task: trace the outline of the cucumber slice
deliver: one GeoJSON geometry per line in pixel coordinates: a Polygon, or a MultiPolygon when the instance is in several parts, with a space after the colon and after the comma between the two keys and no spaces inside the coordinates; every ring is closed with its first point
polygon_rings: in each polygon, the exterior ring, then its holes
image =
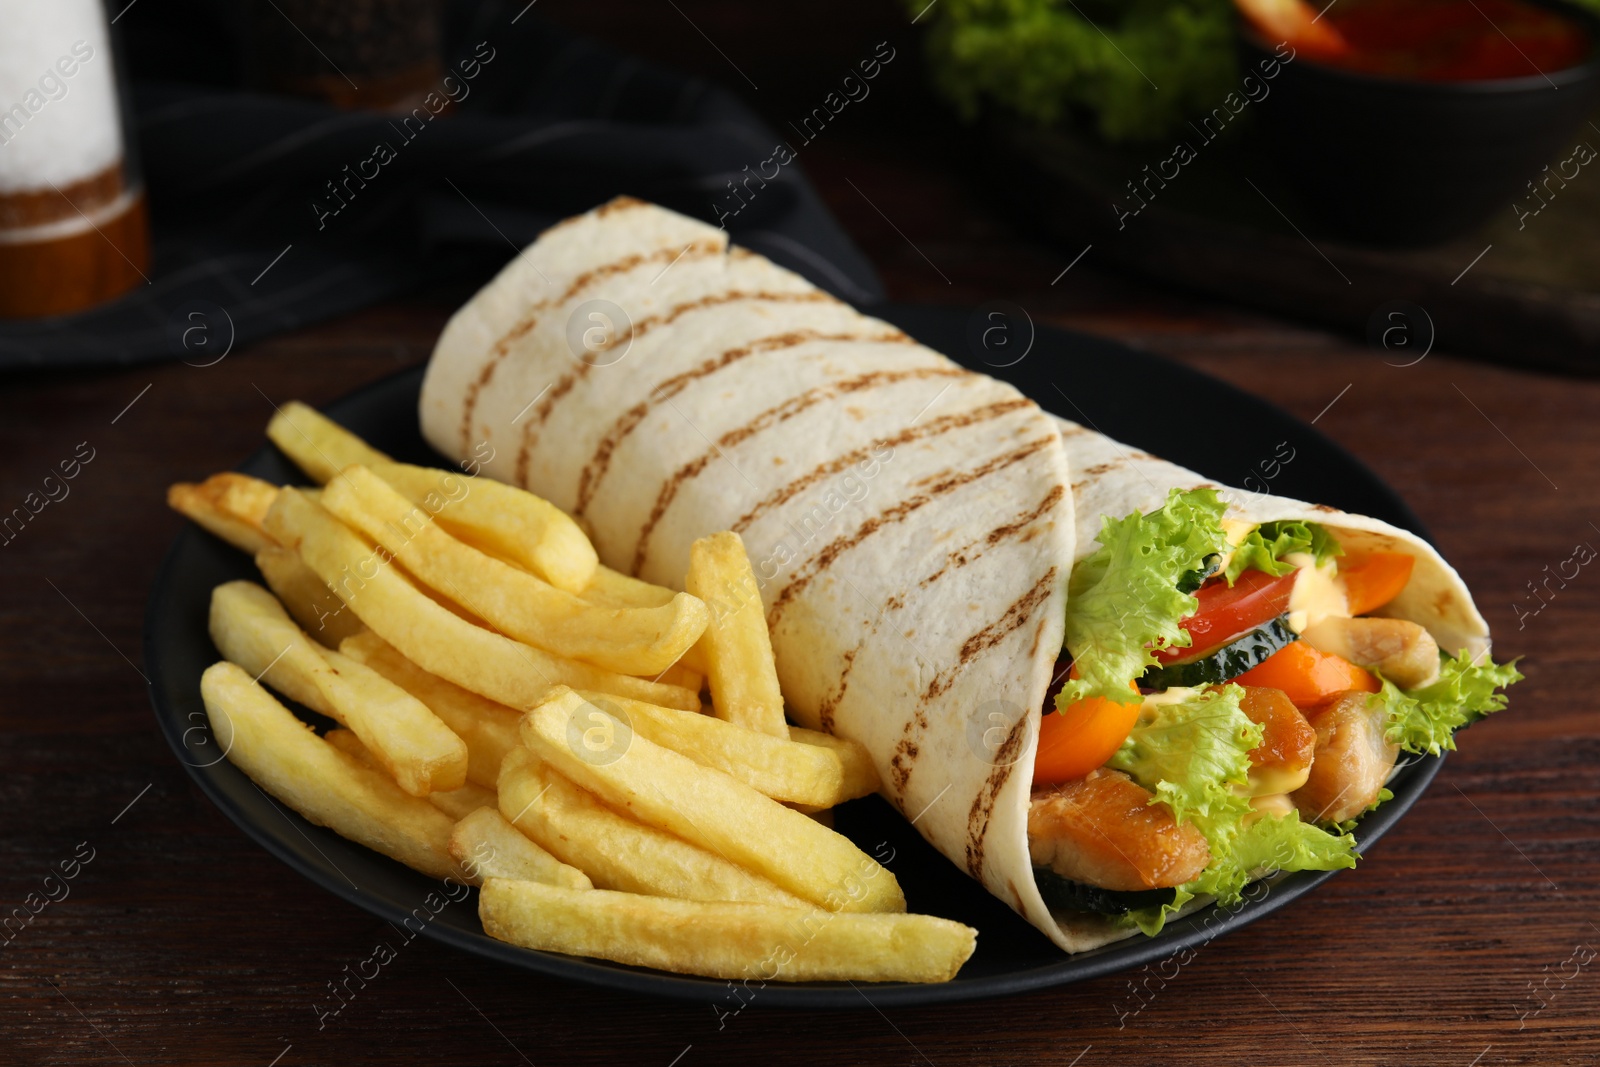
{"type": "Polygon", "coordinates": [[[1186,572],[1180,577],[1177,586],[1180,593],[1194,593],[1203,585],[1205,581],[1221,569],[1221,555],[1217,553],[1211,553],[1204,557],[1200,568],[1186,572]]]}
{"type": "Polygon", "coordinates": [[[1052,909],[1081,911],[1110,916],[1121,916],[1140,909],[1158,907],[1172,902],[1175,898],[1175,888],[1165,888],[1143,891],[1115,891],[1072,881],[1057,874],[1049,868],[1035,867],[1034,874],[1037,885],[1047,905],[1052,909]]]}
{"type": "Polygon", "coordinates": [[[1149,668],[1139,681],[1140,688],[1160,690],[1179,687],[1195,687],[1222,684],[1253,668],[1297,638],[1284,614],[1220,647],[1194,659],[1163,664],[1149,668]]]}

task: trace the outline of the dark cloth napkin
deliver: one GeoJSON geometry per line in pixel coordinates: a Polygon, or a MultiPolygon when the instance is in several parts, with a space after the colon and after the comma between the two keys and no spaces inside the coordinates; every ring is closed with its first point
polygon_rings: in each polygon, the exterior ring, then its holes
{"type": "Polygon", "coordinates": [[[525,1],[475,0],[450,6],[444,24],[443,79],[434,102],[453,101],[437,118],[425,107],[409,116],[345,111],[310,101],[246,92],[237,87],[241,28],[232,3],[172,0],[133,9],[120,21],[133,80],[132,103],[140,161],[151,198],[154,244],[150,282],[113,303],[77,315],[0,324],[0,368],[111,365],[174,358],[202,366],[235,346],[422,288],[466,296],[548,225],[625,193],[716,223],[725,216],[731,237],[851,302],[870,303],[884,296],[875,271],[839,228],[793,162],[773,177],[751,180],[782,139],[732,94],[706,82],[645,63],[540,22],[525,1]]]}

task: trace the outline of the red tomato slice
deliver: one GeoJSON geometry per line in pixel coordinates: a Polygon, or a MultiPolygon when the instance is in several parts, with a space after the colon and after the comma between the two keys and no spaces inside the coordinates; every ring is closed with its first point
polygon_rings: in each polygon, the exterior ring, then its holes
{"type": "Polygon", "coordinates": [[[1388,552],[1374,552],[1340,567],[1339,575],[1345,587],[1350,615],[1355,616],[1366,614],[1389,603],[1405,588],[1414,567],[1415,557],[1404,553],[1388,552]]]}
{"type": "Polygon", "coordinates": [[[1257,627],[1287,611],[1297,574],[1294,570],[1280,577],[1274,577],[1258,570],[1246,570],[1230,588],[1223,578],[1212,578],[1197,591],[1198,610],[1179,625],[1193,636],[1190,646],[1156,651],[1152,655],[1164,662],[1200,655],[1223,645],[1233,638],[1257,627]]]}

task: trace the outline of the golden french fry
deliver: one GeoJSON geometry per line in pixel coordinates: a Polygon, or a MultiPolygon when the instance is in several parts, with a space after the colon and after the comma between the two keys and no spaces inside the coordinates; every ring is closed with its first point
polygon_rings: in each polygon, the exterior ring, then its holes
{"type": "Polygon", "coordinates": [[[485,881],[479,900],[479,917],[490,936],[532,949],[603,958],[622,963],[719,978],[770,981],[867,981],[942,982],[952,979],[975,949],[977,930],[935,916],[904,914],[842,914],[812,909],[745,903],[688,901],[597,890],[582,891],[492,877],[485,881]]]}
{"type": "Polygon", "coordinates": [[[321,735],[326,743],[370,769],[384,771],[370,751],[353,731],[346,727],[337,727],[321,735]]]}
{"type": "Polygon", "coordinates": [[[453,819],[459,820],[467,817],[477,811],[487,809],[494,810],[497,806],[497,795],[494,790],[485,788],[474,783],[469,782],[456,790],[438,791],[428,794],[427,799],[437,808],[453,819]]]}
{"type": "Polygon", "coordinates": [[[713,616],[698,645],[705,662],[714,711],[718,717],[781,738],[787,738],[784,707],[762,601],[742,540],[734,532],[722,532],[693,542],[685,589],[707,603],[713,616]]]}
{"type": "Polygon", "coordinates": [[[692,710],[699,709],[699,696],[682,689],[614,673],[551,654],[476,625],[431,599],[395,567],[384,552],[374,548],[325,510],[292,488],[281,491],[266,519],[267,530],[299,556],[357,615],[366,625],[418,666],[458,685],[518,709],[533,708],[552,685],[565,684],[692,710]]]}
{"type": "Polygon", "coordinates": [[[461,877],[447,849],[454,822],[426,801],[407,794],[380,772],[365,768],[329,745],[273,698],[239,666],[222,661],[206,670],[201,679],[201,691],[212,729],[222,751],[261,788],[315,824],[326,826],[343,836],[436,878],[461,877]]]}
{"type": "Polygon", "coordinates": [[[278,491],[278,487],[256,478],[234,472],[223,472],[212,476],[201,484],[175,483],[169,487],[167,497],[168,505],[218,537],[252,555],[277,543],[262,529],[262,521],[278,491]]]}
{"type": "Polygon", "coordinates": [[[703,674],[686,666],[681,659],[659,673],[653,680],[666,684],[675,685],[693,692],[699,693],[704,689],[705,678],[703,674]]]}
{"type": "MultiPolygon", "coordinates": [[[[459,820],[482,808],[497,808],[496,792],[491,788],[486,788],[470,782],[454,790],[437,790],[427,794],[426,799],[451,818],[459,820]]],[[[340,727],[323,734],[325,741],[367,767],[388,773],[351,729],[340,727]]]]}
{"type": "Polygon", "coordinates": [[[368,464],[393,462],[389,456],[369,446],[363,439],[340,426],[313,408],[299,401],[289,401],[277,409],[266,430],[267,437],[314,481],[324,484],[346,466],[355,463],[368,464]]]}
{"type": "Polygon", "coordinates": [[[271,593],[251,582],[237,581],[216,586],[211,599],[210,634],[222,655],[292,699],[351,728],[404,791],[417,796],[459,788],[466,780],[468,750],[463,742],[423,704],[373,670],[313,642],[297,627],[271,593]]]}
{"type": "Polygon", "coordinates": [[[362,623],[300,559],[298,555],[275,544],[256,553],[255,562],[267,585],[300,627],[325,647],[336,648],[342,640],[364,629],[362,623]]]}
{"type": "Polygon", "coordinates": [[[715,854],[610,809],[521,746],[506,756],[499,784],[500,811],[520,831],[565,862],[585,872],[599,888],[702,900],[738,900],[801,906],[806,903],[767,880],[715,854]]]}
{"type": "Polygon", "coordinates": [[[284,405],[269,423],[267,436],[314,480],[324,484],[346,467],[356,463],[371,469],[416,503],[428,506],[446,528],[517,563],[561,589],[575,593],[589,584],[598,563],[596,553],[582,529],[560,509],[525,490],[458,472],[397,463],[307,405],[296,401],[284,405]]]}
{"type": "Polygon", "coordinates": [[[777,738],[699,713],[663,708],[637,701],[584,691],[578,695],[627,724],[638,735],[722,772],[778,801],[826,809],[851,797],[845,795],[842,760],[830,749],[777,738]]]}
{"type": "MultiPolygon", "coordinates": [[[[599,605],[618,608],[650,608],[669,604],[677,594],[673,590],[637,579],[600,565],[596,570],[590,583],[578,593],[584,599],[599,605]]],[[[700,641],[685,651],[678,663],[684,670],[700,675],[702,680],[707,671],[700,641]]],[[[698,692],[700,687],[674,681],[698,692]]]]}
{"type": "Polygon", "coordinates": [[[586,600],[606,606],[623,608],[627,607],[640,608],[657,607],[670,603],[676,594],[673,590],[637,579],[599,564],[589,583],[577,592],[586,600]]]}
{"type": "Polygon", "coordinates": [[[558,690],[522,719],[521,739],[540,759],[611,806],[738,863],[800,897],[835,911],[905,911],[905,900],[893,875],[845,838],[719,771],[705,767],[636,733],[624,723],[570,690],[558,690]]]}
{"type": "Polygon", "coordinates": [[[492,807],[483,807],[465,816],[457,823],[450,841],[450,853],[478,885],[487,877],[535,881],[576,890],[593,889],[591,881],[583,872],[560,861],[529,839],[492,807]]]}
{"type": "Polygon", "coordinates": [[[429,673],[411,662],[371,631],[365,631],[341,643],[340,653],[374,670],[418,699],[432,711],[466,744],[468,752],[467,780],[490,789],[496,788],[502,762],[507,753],[520,745],[518,730],[520,713],[429,673]]]}
{"type": "Polygon", "coordinates": [[[367,468],[353,464],[327,483],[321,504],[341,520],[385,548],[424,586],[462,606],[508,636],[554,653],[624,674],[653,676],[669,668],[702,633],[710,616],[703,604],[687,594],[678,594],[670,604],[655,608],[616,609],[599,607],[457,540],[435,523],[427,507],[412,502],[367,468]]]}
{"type": "Polygon", "coordinates": [[[834,825],[833,811],[832,807],[820,808],[811,806],[790,804],[789,806],[817,822],[821,825],[832,829],[834,825]]]}
{"type": "Polygon", "coordinates": [[[844,800],[870,795],[881,789],[881,780],[869,752],[861,745],[853,740],[803,728],[790,726],[788,736],[795,742],[827,748],[840,758],[843,769],[842,795],[844,800]]]}

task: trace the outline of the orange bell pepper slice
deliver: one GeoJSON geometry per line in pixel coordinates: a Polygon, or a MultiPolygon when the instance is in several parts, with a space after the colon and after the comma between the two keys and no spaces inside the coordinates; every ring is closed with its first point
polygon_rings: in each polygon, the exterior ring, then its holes
{"type": "Polygon", "coordinates": [[[1297,708],[1305,709],[1318,706],[1340,693],[1352,690],[1378,692],[1382,685],[1374,674],[1341,657],[1318,651],[1303,641],[1295,640],[1254,668],[1233,679],[1235,684],[1282,690],[1297,708]]]}
{"type": "Polygon", "coordinates": [[[1400,594],[1410,579],[1416,559],[1409,554],[1394,552],[1374,552],[1340,567],[1339,575],[1344,584],[1350,615],[1355,616],[1366,614],[1387,604],[1400,594]]]}
{"type": "MultiPolygon", "coordinates": [[[[1140,701],[1123,704],[1100,697],[1090,697],[1075,702],[1060,711],[1045,709],[1041,718],[1039,739],[1036,749],[1033,781],[1036,786],[1057,784],[1083,777],[1111,758],[1136,724],[1142,705],[1140,701]]],[[[1134,693],[1138,692],[1137,684],[1130,682],[1129,687],[1134,693]]],[[[1068,676],[1078,678],[1075,665],[1068,676]]]]}

